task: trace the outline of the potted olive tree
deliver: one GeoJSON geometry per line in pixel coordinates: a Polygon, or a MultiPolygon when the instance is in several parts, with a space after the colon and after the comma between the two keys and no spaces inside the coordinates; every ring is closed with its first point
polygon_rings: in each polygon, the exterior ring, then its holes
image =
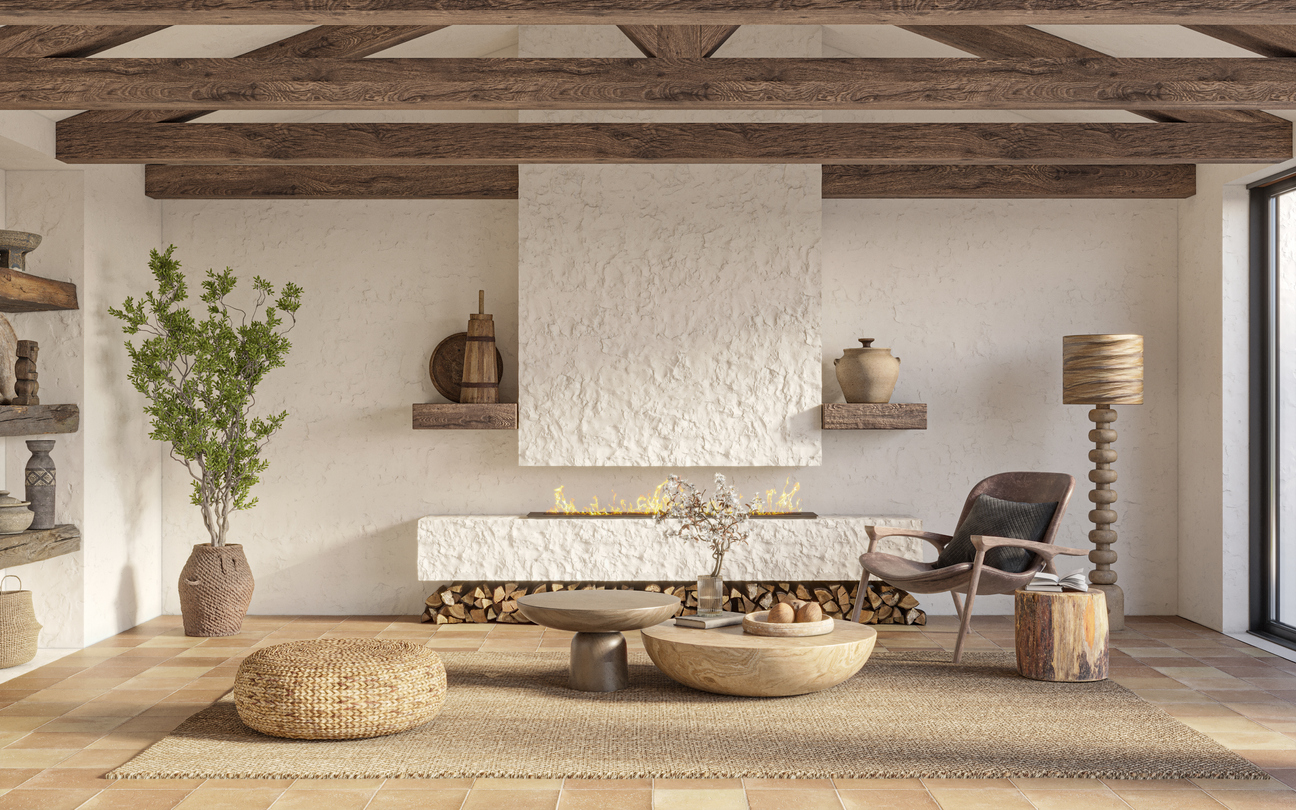
{"type": "Polygon", "coordinates": [[[271,284],[258,276],[253,280],[254,304],[245,311],[226,302],[238,283],[231,269],[208,271],[199,298],[205,306],[205,317],[198,318],[187,308],[187,286],[172,244],[165,252],[151,251],[149,265],[158,286],[138,300],[127,298],[120,309],[110,308],[109,313],[123,322],[126,335],[144,335],[140,342],[125,341],[131,362],[130,382],[148,400],[144,411],[151,419],[151,438],[169,443],[171,457],[183,464],[192,476],[192,503],[199,507],[211,542],[196,544],[180,576],[179,591],[185,631],[189,636],[228,636],[240,631],[255,586],[241,545],[227,542],[230,513],[257,505],[249,493],[269,464],[260,454],[271,436],[283,425],[288,413],[253,416],[256,388],[270,370],[283,366],[291,345],[285,336],[295,324],[302,289],[289,282],[277,296],[271,284]]]}

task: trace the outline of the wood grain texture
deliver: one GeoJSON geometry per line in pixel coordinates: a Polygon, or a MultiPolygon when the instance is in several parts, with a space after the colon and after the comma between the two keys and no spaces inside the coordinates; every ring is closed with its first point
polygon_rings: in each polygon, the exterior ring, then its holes
{"type": "Polygon", "coordinates": [[[1296,109],[1296,59],[1248,58],[1144,58],[1085,57],[996,59],[934,58],[872,59],[840,58],[501,59],[493,58],[385,59],[314,58],[308,59],[72,59],[0,58],[0,108],[131,110],[148,105],[179,110],[503,109],[811,109],[968,109],[1047,110],[1058,109],[1191,110],[1296,109]]]}
{"type": "Polygon", "coordinates": [[[413,429],[472,429],[517,430],[517,403],[448,404],[438,403],[425,404],[417,403],[413,405],[413,429]]]}
{"type": "Polygon", "coordinates": [[[822,405],[821,425],[823,430],[925,430],[927,426],[927,405],[922,403],[826,403],[822,405]]]}
{"type": "Polygon", "coordinates": [[[50,404],[52,405],[0,406],[0,436],[22,436],[73,433],[79,429],[79,407],[74,404],[50,404]]]}
{"type": "Polygon", "coordinates": [[[1296,25],[1187,25],[1190,29],[1271,58],[1296,57],[1296,25]]]}
{"type": "Polygon", "coordinates": [[[1062,682],[1085,682],[1103,680],[1108,677],[1108,651],[1109,631],[1107,610],[1103,591],[1050,593],[1019,590],[1015,594],[1015,641],[1018,671],[1022,676],[1036,680],[1062,682]]]}
{"type": "Polygon", "coordinates": [[[518,169],[514,166],[179,166],[152,164],[145,168],[145,194],[156,199],[384,199],[505,200],[518,199],[518,169]]]}
{"type": "Polygon", "coordinates": [[[366,124],[62,124],[57,129],[56,156],[66,163],[277,164],[377,164],[856,163],[999,164],[1274,163],[1292,157],[1291,124],[959,124],[937,123],[907,124],[366,124]]]}
{"type": "Polygon", "coordinates": [[[892,166],[866,165],[824,165],[822,173],[822,198],[827,199],[877,199],[948,198],[985,199],[1181,199],[1195,195],[1196,167],[1190,164],[1153,165],[1067,166],[1063,165],[985,166],[910,165],[892,166]]]}
{"type": "Polygon", "coordinates": [[[59,25],[33,26],[12,25],[0,27],[0,57],[50,57],[73,58],[90,56],[161,30],[168,26],[91,26],[59,25]]]}
{"type": "Polygon", "coordinates": [[[712,56],[737,30],[740,26],[677,26],[621,25],[620,30],[646,57],[693,58],[706,58],[712,56]]]}
{"type": "MultiPolygon", "coordinates": [[[[1027,26],[922,25],[918,26],[901,26],[906,30],[986,59],[1034,58],[1059,59],[1104,58],[1106,54],[1052,34],[1027,26]]],[[[1257,110],[1168,110],[1126,107],[1133,113],[1160,122],[1272,122],[1278,120],[1276,116],[1257,110]]]]}
{"type": "Polygon", "coordinates": [[[768,697],[807,694],[835,686],[858,672],[868,660],[876,643],[877,630],[853,622],[839,621],[830,634],[808,637],[778,638],[746,634],[740,625],[701,631],[665,623],[641,630],[641,637],[646,651],[656,665],[671,678],[695,689],[721,694],[768,697]]]}
{"type": "Polygon", "coordinates": [[[611,19],[621,24],[669,25],[910,24],[1228,24],[1275,25],[1296,23],[1296,7],[1286,0],[1052,0],[1046,3],[1024,3],[1019,0],[763,0],[351,0],[346,3],[311,0],[0,0],[0,24],[235,24],[246,25],[363,24],[408,25],[433,24],[515,25],[569,24],[606,25],[611,19]]]}
{"type": "MultiPolygon", "coordinates": [[[[275,42],[243,54],[238,58],[264,61],[271,60],[315,58],[359,59],[439,30],[446,26],[383,26],[371,25],[329,26],[325,25],[275,42]]],[[[215,110],[195,110],[180,114],[175,109],[102,110],[92,109],[67,119],[81,123],[136,122],[140,123],[181,122],[190,121],[215,110]]]]}
{"type": "Polygon", "coordinates": [[[30,531],[14,535],[0,535],[0,569],[49,559],[78,551],[81,547],[81,532],[75,525],[63,524],[47,530],[30,531]]]}
{"type": "Polygon", "coordinates": [[[26,312],[56,310],[78,310],[76,285],[72,283],[43,278],[7,268],[0,268],[0,312],[26,312]]]}
{"type": "MultiPolygon", "coordinates": [[[[518,169],[514,166],[191,166],[149,164],[145,172],[145,194],[156,199],[517,199],[518,169]]],[[[1085,198],[1130,199],[1176,199],[1195,194],[1195,167],[1191,165],[1077,166],[1039,165],[1031,166],[849,165],[824,165],[821,191],[824,199],[914,198],[994,198],[1043,199],[1085,198]]]]}

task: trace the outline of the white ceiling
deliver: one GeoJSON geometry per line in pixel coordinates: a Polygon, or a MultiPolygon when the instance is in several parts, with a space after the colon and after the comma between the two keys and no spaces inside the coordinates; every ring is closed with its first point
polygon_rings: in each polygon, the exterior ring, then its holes
{"type": "MultiPolygon", "coordinates": [[[[1179,26],[1037,26],[1042,30],[1114,56],[1129,57],[1256,57],[1254,53],[1179,26]]],[[[101,53],[102,57],[232,57],[307,30],[310,26],[174,26],[101,53]]],[[[823,26],[824,55],[831,57],[960,57],[967,53],[893,26],[823,26]]],[[[374,55],[378,57],[504,57],[517,55],[517,26],[452,26],[374,55]]],[[[951,111],[874,111],[825,114],[825,120],[896,121],[1146,121],[1141,117],[1119,111],[951,111]]],[[[375,113],[362,111],[338,113],[267,111],[243,112],[223,111],[199,119],[214,122],[254,122],[400,120],[510,121],[509,115],[486,112],[447,113],[443,112],[375,113]]],[[[43,111],[44,116],[57,121],[73,115],[75,111],[43,111]]],[[[1278,115],[1296,121],[1296,111],[1273,111],[1278,115]]],[[[723,46],[715,56],[725,56],[723,46]]]]}

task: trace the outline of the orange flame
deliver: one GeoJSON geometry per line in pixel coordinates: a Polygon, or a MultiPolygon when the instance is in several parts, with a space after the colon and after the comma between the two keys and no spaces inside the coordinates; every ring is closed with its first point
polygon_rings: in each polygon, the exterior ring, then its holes
{"type": "MultiPolygon", "coordinates": [[[[554,489],[554,505],[546,513],[551,514],[592,515],[633,514],[652,514],[665,510],[667,501],[664,491],[667,482],[661,482],[650,495],[639,496],[632,502],[618,496],[614,489],[610,501],[606,504],[601,504],[598,497],[594,496],[590,504],[583,509],[578,508],[575,503],[564,496],[564,485],[554,489]]],[[[763,505],[752,514],[785,514],[801,512],[800,485],[787,479],[781,492],[770,488],[764,492],[763,505]]]]}

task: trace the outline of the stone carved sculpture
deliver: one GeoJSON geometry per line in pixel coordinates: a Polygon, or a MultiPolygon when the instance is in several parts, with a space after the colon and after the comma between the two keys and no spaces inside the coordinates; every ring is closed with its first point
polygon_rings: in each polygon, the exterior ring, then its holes
{"type": "Polygon", "coordinates": [[[16,380],[15,385],[16,396],[11,404],[18,405],[36,405],[40,403],[38,394],[39,386],[37,379],[36,361],[39,347],[37,341],[21,340],[18,343],[15,371],[16,380]]]}

